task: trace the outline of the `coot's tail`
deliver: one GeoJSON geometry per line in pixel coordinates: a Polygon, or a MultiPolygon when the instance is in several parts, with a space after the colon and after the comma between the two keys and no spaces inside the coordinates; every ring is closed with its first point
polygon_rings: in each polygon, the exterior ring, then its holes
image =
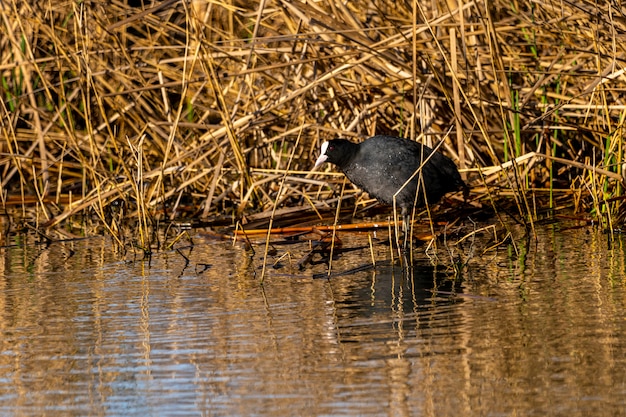
{"type": "Polygon", "coordinates": [[[466,201],[469,199],[470,187],[459,177],[456,184],[457,190],[462,191],[463,195],[463,199],[466,201]]]}

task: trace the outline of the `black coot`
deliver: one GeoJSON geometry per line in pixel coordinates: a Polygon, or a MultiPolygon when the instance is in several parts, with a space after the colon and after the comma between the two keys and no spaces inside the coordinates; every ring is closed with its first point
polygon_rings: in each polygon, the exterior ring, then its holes
{"type": "Polygon", "coordinates": [[[322,144],[321,153],[315,164],[315,168],[325,162],[333,163],[342,171],[351,182],[382,203],[392,205],[396,193],[396,205],[401,208],[405,227],[408,223],[410,212],[414,206],[425,206],[424,193],[428,204],[434,204],[446,193],[456,191],[466,187],[453,161],[442,154],[426,146],[404,138],[379,135],[365,140],[361,143],[354,143],[344,139],[331,140],[322,144]],[[422,168],[418,171],[424,161],[426,161],[422,168]],[[405,184],[413,175],[413,178],[405,184]]]}

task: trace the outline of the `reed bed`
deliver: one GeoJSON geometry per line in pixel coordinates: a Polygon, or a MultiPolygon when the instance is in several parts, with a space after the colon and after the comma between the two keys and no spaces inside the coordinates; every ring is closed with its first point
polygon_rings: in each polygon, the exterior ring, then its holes
{"type": "Polygon", "coordinates": [[[457,162],[472,189],[471,200],[476,207],[499,207],[502,200],[508,201],[522,220],[531,222],[547,209],[573,209],[613,230],[624,225],[624,155],[626,15],[617,3],[579,0],[569,2],[465,1],[291,1],[287,0],[235,1],[32,1],[2,0],[0,48],[0,167],[5,233],[27,227],[47,236],[109,234],[122,244],[130,237],[140,248],[154,247],[156,226],[191,220],[223,225],[272,223],[270,219],[323,221],[326,212],[333,218],[338,202],[354,213],[355,201],[364,198],[329,167],[325,172],[310,172],[322,141],[337,137],[360,138],[382,133],[403,136],[437,146],[457,162]]]}

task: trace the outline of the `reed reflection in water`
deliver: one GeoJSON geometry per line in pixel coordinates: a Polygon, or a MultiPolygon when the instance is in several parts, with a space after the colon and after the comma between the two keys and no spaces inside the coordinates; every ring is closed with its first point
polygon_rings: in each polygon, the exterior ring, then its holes
{"type": "MultiPolygon", "coordinates": [[[[311,273],[271,273],[261,287],[257,278],[261,257],[226,243],[200,243],[188,252],[189,266],[177,252],[158,252],[150,262],[120,260],[107,239],[94,239],[41,246],[3,248],[0,254],[0,388],[0,414],[21,416],[58,415],[130,416],[159,415],[255,415],[260,416],[323,415],[401,415],[412,416],[505,415],[624,415],[626,408],[626,329],[625,250],[620,239],[609,245],[606,236],[592,229],[570,230],[554,225],[541,229],[537,241],[518,247],[518,256],[504,248],[472,263],[461,280],[456,281],[442,269],[434,269],[425,258],[408,274],[389,266],[330,279],[311,279],[311,273]]],[[[369,257],[367,249],[342,255],[333,265],[338,270],[348,270],[369,257]]]]}

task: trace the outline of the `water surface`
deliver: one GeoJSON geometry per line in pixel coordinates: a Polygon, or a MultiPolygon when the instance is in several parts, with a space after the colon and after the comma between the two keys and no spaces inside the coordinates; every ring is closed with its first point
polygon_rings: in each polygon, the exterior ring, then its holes
{"type": "MultiPolygon", "coordinates": [[[[414,268],[409,272],[389,265],[390,252],[384,245],[375,249],[378,268],[321,279],[311,278],[327,267],[322,263],[299,270],[296,265],[309,243],[272,245],[270,264],[276,263],[260,286],[263,244],[255,245],[253,252],[243,246],[207,239],[198,231],[192,247],[178,246],[184,256],[173,250],[156,253],[149,261],[118,252],[106,238],[2,249],[0,253],[0,395],[0,416],[68,415],[73,416],[453,416],[615,416],[626,415],[626,251],[619,235],[613,242],[595,228],[569,228],[559,224],[539,227],[537,238],[486,251],[467,246],[457,249],[464,256],[474,252],[468,268],[455,280],[446,248],[440,249],[436,268],[420,248],[416,249],[414,268]]],[[[333,262],[333,271],[346,271],[369,262],[371,257],[366,237],[343,234],[344,248],[363,245],[363,249],[340,254],[333,262]]]]}

